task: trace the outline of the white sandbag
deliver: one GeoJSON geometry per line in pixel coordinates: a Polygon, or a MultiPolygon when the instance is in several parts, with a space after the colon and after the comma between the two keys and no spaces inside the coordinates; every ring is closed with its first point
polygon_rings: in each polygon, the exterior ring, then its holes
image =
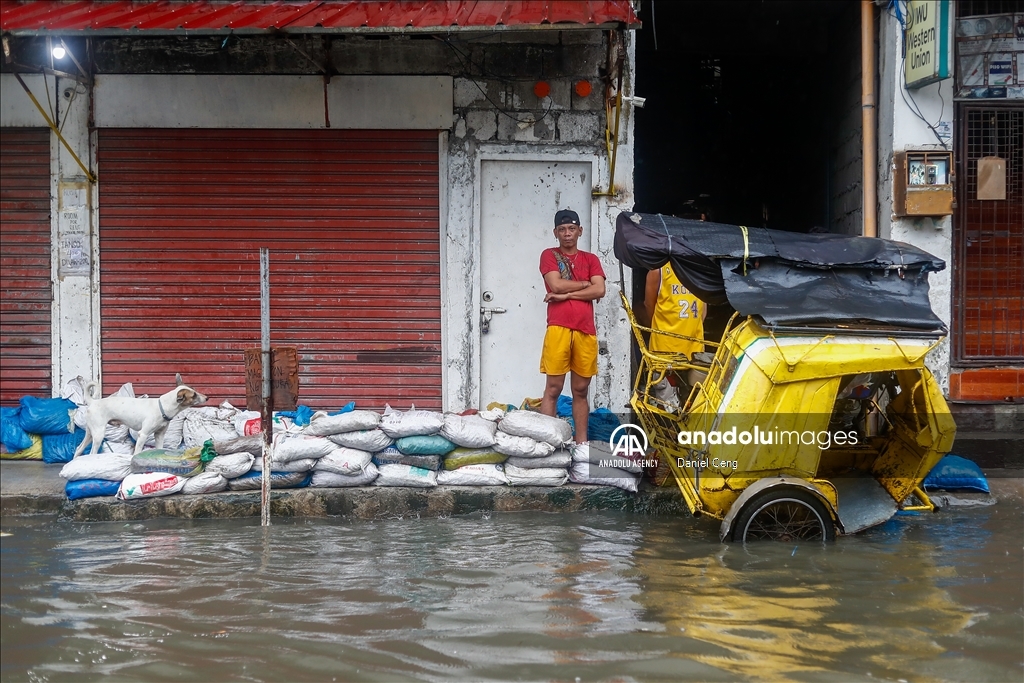
{"type": "Polygon", "coordinates": [[[176,475],[164,473],[141,473],[128,475],[122,482],[116,495],[117,499],[126,500],[170,495],[182,491],[187,479],[176,475]]]}
{"type": "Polygon", "coordinates": [[[262,453],[263,445],[263,436],[259,434],[247,436],[238,436],[232,439],[224,440],[214,440],[213,445],[214,449],[218,455],[226,455],[245,452],[255,455],[262,453]]]}
{"type": "Polygon", "coordinates": [[[102,479],[114,481],[121,481],[131,473],[131,467],[132,453],[125,454],[113,453],[84,454],[66,463],[60,472],[60,476],[70,481],[89,479],[102,479]]]}
{"type": "Polygon", "coordinates": [[[440,431],[440,435],[459,446],[471,448],[482,448],[494,446],[497,425],[476,415],[463,416],[452,414],[444,415],[444,422],[440,431]]]}
{"type": "Polygon", "coordinates": [[[353,475],[363,470],[367,465],[371,463],[372,457],[371,453],[360,450],[341,447],[315,461],[314,471],[325,471],[343,475],[353,475]]]}
{"type": "Polygon", "coordinates": [[[506,411],[500,408],[494,408],[488,410],[480,411],[476,414],[481,418],[493,422],[498,422],[506,415],[506,411]]]}
{"type": "Polygon", "coordinates": [[[260,411],[254,411],[246,410],[236,412],[234,416],[232,416],[231,421],[236,431],[239,436],[247,436],[246,425],[249,421],[258,419],[262,416],[260,411]]]}
{"type": "Polygon", "coordinates": [[[596,467],[611,467],[635,474],[642,474],[643,468],[635,459],[621,455],[613,455],[610,445],[606,442],[593,441],[585,448],[575,448],[571,450],[573,463],[587,462],[596,467]]]}
{"type": "MultiPolygon", "coordinates": [[[[79,376],[66,382],[61,393],[61,398],[68,399],[80,407],[85,404],[84,398],[85,394],[85,382],[83,376],[79,376]]],[[[75,423],[84,428],[84,424],[75,423]]]]}
{"type": "MultiPolygon", "coordinates": [[[[126,438],[124,441],[114,442],[104,440],[101,444],[99,453],[114,453],[124,455],[132,455],[134,452],[135,444],[131,440],[126,438]]],[[[90,447],[87,445],[86,453],[91,452],[90,447]]]]}
{"type": "Polygon", "coordinates": [[[218,473],[206,471],[195,476],[187,479],[180,492],[184,495],[190,495],[212,493],[222,491],[228,488],[227,478],[218,473]]]}
{"type": "Polygon", "coordinates": [[[373,453],[383,450],[396,442],[379,429],[356,431],[331,435],[326,438],[340,446],[361,450],[373,453]]]}
{"type": "Polygon", "coordinates": [[[464,466],[453,470],[443,470],[437,473],[437,482],[439,486],[445,485],[464,486],[484,486],[507,485],[509,480],[505,476],[502,464],[477,464],[464,466]]]}
{"type": "MultiPolygon", "coordinates": [[[[285,462],[280,462],[272,457],[270,469],[273,472],[286,472],[290,473],[301,472],[309,472],[314,468],[319,459],[311,458],[302,458],[285,462]]],[[[254,457],[250,471],[260,473],[262,472],[263,461],[262,457],[254,457]]]]}
{"type": "Polygon", "coordinates": [[[231,479],[241,476],[250,470],[255,459],[251,453],[244,452],[224,455],[219,455],[208,462],[205,468],[205,472],[220,474],[226,479],[231,479]]]}
{"type": "Polygon", "coordinates": [[[183,431],[186,411],[182,411],[173,417],[169,423],[164,435],[164,448],[173,449],[181,449],[183,442],[183,431]]]}
{"type": "Polygon", "coordinates": [[[319,458],[324,456],[336,449],[338,445],[323,437],[316,437],[290,433],[275,433],[273,440],[273,457],[274,461],[282,463],[297,459],[310,458],[319,458]]]}
{"type": "Polygon", "coordinates": [[[355,410],[336,415],[329,415],[324,411],[315,412],[312,416],[309,424],[304,429],[302,433],[313,436],[324,436],[349,432],[376,429],[381,419],[381,415],[373,411],[363,410],[355,410]]]}
{"type": "Polygon", "coordinates": [[[433,487],[437,486],[437,472],[401,464],[386,464],[378,467],[378,477],[374,480],[373,485],[381,486],[421,487],[419,488],[433,487]]]}
{"type": "Polygon", "coordinates": [[[527,410],[510,411],[498,424],[498,430],[514,436],[523,436],[558,447],[572,440],[572,429],[567,421],[562,419],[527,410]]]}
{"type": "Polygon", "coordinates": [[[379,426],[390,438],[397,439],[407,436],[426,435],[436,434],[444,424],[444,417],[442,413],[431,411],[411,409],[407,411],[396,411],[387,406],[379,426]]]}
{"type": "Polygon", "coordinates": [[[313,470],[310,486],[315,487],[328,488],[362,486],[372,483],[378,476],[378,469],[372,462],[361,471],[353,475],[341,475],[333,472],[313,470]]]}
{"type": "Polygon", "coordinates": [[[510,435],[500,430],[496,432],[494,448],[498,452],[511,457],[537,458],[550,456],[555,450],[555,446],[545,442],[540,442],[528,437],[510,435]]]}
{"type": "Polygon", "coordinates": [[[506,464],[525,469],[552,468],[567,469],[572,463],[572,457],[568,450],[562,449],[558,449],[548,456],[539,458],[511,457],[506,461],[506,464]]]}
{"type": "Polygon", "coordinates": [[[226,440],[238,436],[230,418],[238,411],[211,407],[190,408],[184,420],[183,429],[183,442],[186,448],[197,447],[202,447],[206,440],[226,440]]]}
{"type": "Polygon", "coordinates": [[[506,464],[504,471],[510,485],[517,486],[542,486],[555,487],[563,485],[568,479],[568,473],[565,469],[557,468],[546,468],[526,469],[506,464]]]}
{"type": "Polygon", "coordinates": [[[611,486],[637,493],[640,477],[620,469],[609,467],[602,467],[586,462],[574,462],[569,471],[570,478],[574,483],[611,486]]]}

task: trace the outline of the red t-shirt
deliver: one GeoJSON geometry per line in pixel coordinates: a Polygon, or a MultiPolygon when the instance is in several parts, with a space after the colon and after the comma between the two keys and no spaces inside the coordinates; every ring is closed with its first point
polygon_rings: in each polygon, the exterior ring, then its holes
{"type": "MultiPolygon", "coordinates": [[[[556,247],[544,250],[540,259],[540,269],[542,276],[549,272],[560,272],[563,279],[589,282],[593,276],[606,277],[600,262],[594,254],[580,250],[570,257],[556,247]],[[559,260],[556,256],[556,252],[561,253],[563,268],[559,269],[559,260]]],[[[548,303],[547,324],[577,330],[587,334],[596,335],[596,331],[592,301],[568,300],[548,303]]],[[[551,291],[545,280],[545,286],[547,293],[551,291]]]]}

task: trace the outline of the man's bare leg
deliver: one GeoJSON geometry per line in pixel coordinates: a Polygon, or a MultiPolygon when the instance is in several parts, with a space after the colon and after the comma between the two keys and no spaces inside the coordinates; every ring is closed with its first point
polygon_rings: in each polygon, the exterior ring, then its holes
{"type": "Polygon", "coordinates": [[[575,428],[575,443],[584,443],[588,441],[588,421],[589,415],[588,392],[592,377],[584,377],[572,372],[570,382],[572,394],[572,411],[575,428]]]}
{"type": "Polygon", "coordinates": [[[545,387],[541,402],[540,412],[553,417],[556,416],[557,402],[565,383],[565,374],[559,375],[547,375],[545,387]]]}

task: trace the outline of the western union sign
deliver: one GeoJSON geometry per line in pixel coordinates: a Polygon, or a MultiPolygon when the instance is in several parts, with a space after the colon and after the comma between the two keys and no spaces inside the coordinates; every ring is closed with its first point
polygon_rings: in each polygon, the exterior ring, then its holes
{"type": "Polygon", "coordinates": [[[950,49],[950,0],[911,0],[907,6],[908,13],[906,30],[904,35],[905,61],[905,82],[907,88],[917,88],[949,77],[950,49]]]}

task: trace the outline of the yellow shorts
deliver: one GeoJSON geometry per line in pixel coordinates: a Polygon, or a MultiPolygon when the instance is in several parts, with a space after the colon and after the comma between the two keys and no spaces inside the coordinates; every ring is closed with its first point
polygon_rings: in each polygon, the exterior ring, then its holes
{"type": "Polygon", "coordinates": [[[598,342],[596,336],[558,326],[548,326],[543,344],[540,366],[540,372],[546,375],[564,375],[570,371],[582,377],[594,377],[597,373],[598,342]]]}

